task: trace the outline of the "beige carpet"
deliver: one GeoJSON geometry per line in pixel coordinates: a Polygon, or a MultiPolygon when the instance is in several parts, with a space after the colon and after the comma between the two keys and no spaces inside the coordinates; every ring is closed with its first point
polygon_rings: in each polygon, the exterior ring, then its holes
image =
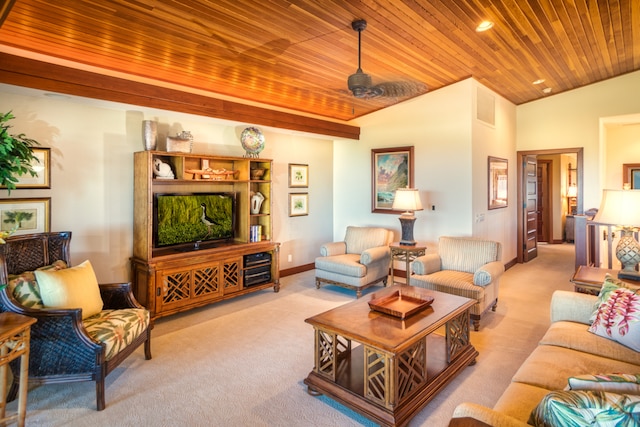
{"type": "MultiPolygon", "coordinates": [[[[106,409],[100,412],[95,411],[95,383],[55,384],[29,388],[27,426],[358,426],[375,424],[327,398],[309,396],[302,381],[313,367],[313,330],[303,319],[354,299],[353,293],[334,287],[315,289],[313,270],[283,279],[280,293],[265,291],[160,320],[153,331],[152,347],[153,359],[145,362],[141,348],[107,378],[106,409]]],[[[570,290],[574,259],[572,245],[541,245],[538,258],[527,264],[518,264],[503,275],[497,312],[485,315],[479,332],[472,332],[472,342],[480,353],[475,365],[467,368],[411,421],[410,426],[446,426],[456,405],[464,400],[492,406],[506,387],[515,371],[535,346],[549,324],[549,303],[552,292],[557,289],[570,290]]],[[[8,410],[16,410],[16,401],[8,404],[8,410]]]]}

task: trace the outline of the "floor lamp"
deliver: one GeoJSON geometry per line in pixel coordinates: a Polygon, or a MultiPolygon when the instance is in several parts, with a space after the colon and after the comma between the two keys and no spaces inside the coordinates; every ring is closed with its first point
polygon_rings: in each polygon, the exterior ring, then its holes
{"type": "Polygon", "coordinates": [[[618,273],[618,277],[633,280],[640,281],[640,273],[636,272],[636,267],[640,261],[640,245],[635,238],[634,234],[640,226],[640,190],[603,190],[603,194],[601,204],[598,212],[592,222],[617,226],[621,231],[621,236],[616,249],[616,257],[624,268],[618,273]]]}
{"type": "Polygon", "coordinates": [[[413,246],[417,244],[413,237],[413,232],[414,224],[416,219],[413,213],[415,211],[423,209],[421,203],[418,189],[404,188],[400,188],[396,190],[394,200],[392,207],[393,210],[404,210],[405,212],[401,214],[399,219],[401,224],[402,235],[400,243],[402,245],[413,246]]]}

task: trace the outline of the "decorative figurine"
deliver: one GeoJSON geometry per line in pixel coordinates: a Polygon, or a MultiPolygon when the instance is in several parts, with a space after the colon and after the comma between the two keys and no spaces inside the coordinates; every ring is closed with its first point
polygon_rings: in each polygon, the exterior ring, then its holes
{"type": "Polygon", "coordinates": [[[157,179],[174,179],[175,177],[170,165],[166,163],[161,160],[157,158],[153,160],[153,172],[157,179]]]}

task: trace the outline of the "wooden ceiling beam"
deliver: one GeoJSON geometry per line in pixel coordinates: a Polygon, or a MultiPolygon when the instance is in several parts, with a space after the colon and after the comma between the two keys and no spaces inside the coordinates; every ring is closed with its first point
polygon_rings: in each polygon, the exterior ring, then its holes
{"type": "Polygon", "coordinates": [[[30,88],[72,95],[161,109],[284,129],[358,140],[360,133],[359,127],[239,103],[123,79],[48,63],[0,52],[0,82],[30,88]]]}

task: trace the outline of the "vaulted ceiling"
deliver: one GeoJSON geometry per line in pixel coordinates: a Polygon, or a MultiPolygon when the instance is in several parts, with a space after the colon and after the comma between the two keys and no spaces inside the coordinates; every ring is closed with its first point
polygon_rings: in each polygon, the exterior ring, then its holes
{"type": "MultiPolygon", "coordinates": [[[[636,0],[362,0],[358,1],[298,0],[5,0],[0,7],[0,51],[27,57],[79,67],[122,78],[209,96],[224,96],[333,121],[346,121],[405,100],[404,94],[358,100],[347,89],[347,77],[356,71],[358,63],[358,34],[350,24],[357,19],[365,19],[369,25],[362,33],[362,69],[376,82],[407,82],[413,90],[411,97],[472,77],[517,105],[640,69],[640,1],[636,0]],[[486,19],[496,24],[489,31],[477,32],[476,26],[486,19]]],[[[52,70],[49,80],[59,78],[52,70]]]]}

